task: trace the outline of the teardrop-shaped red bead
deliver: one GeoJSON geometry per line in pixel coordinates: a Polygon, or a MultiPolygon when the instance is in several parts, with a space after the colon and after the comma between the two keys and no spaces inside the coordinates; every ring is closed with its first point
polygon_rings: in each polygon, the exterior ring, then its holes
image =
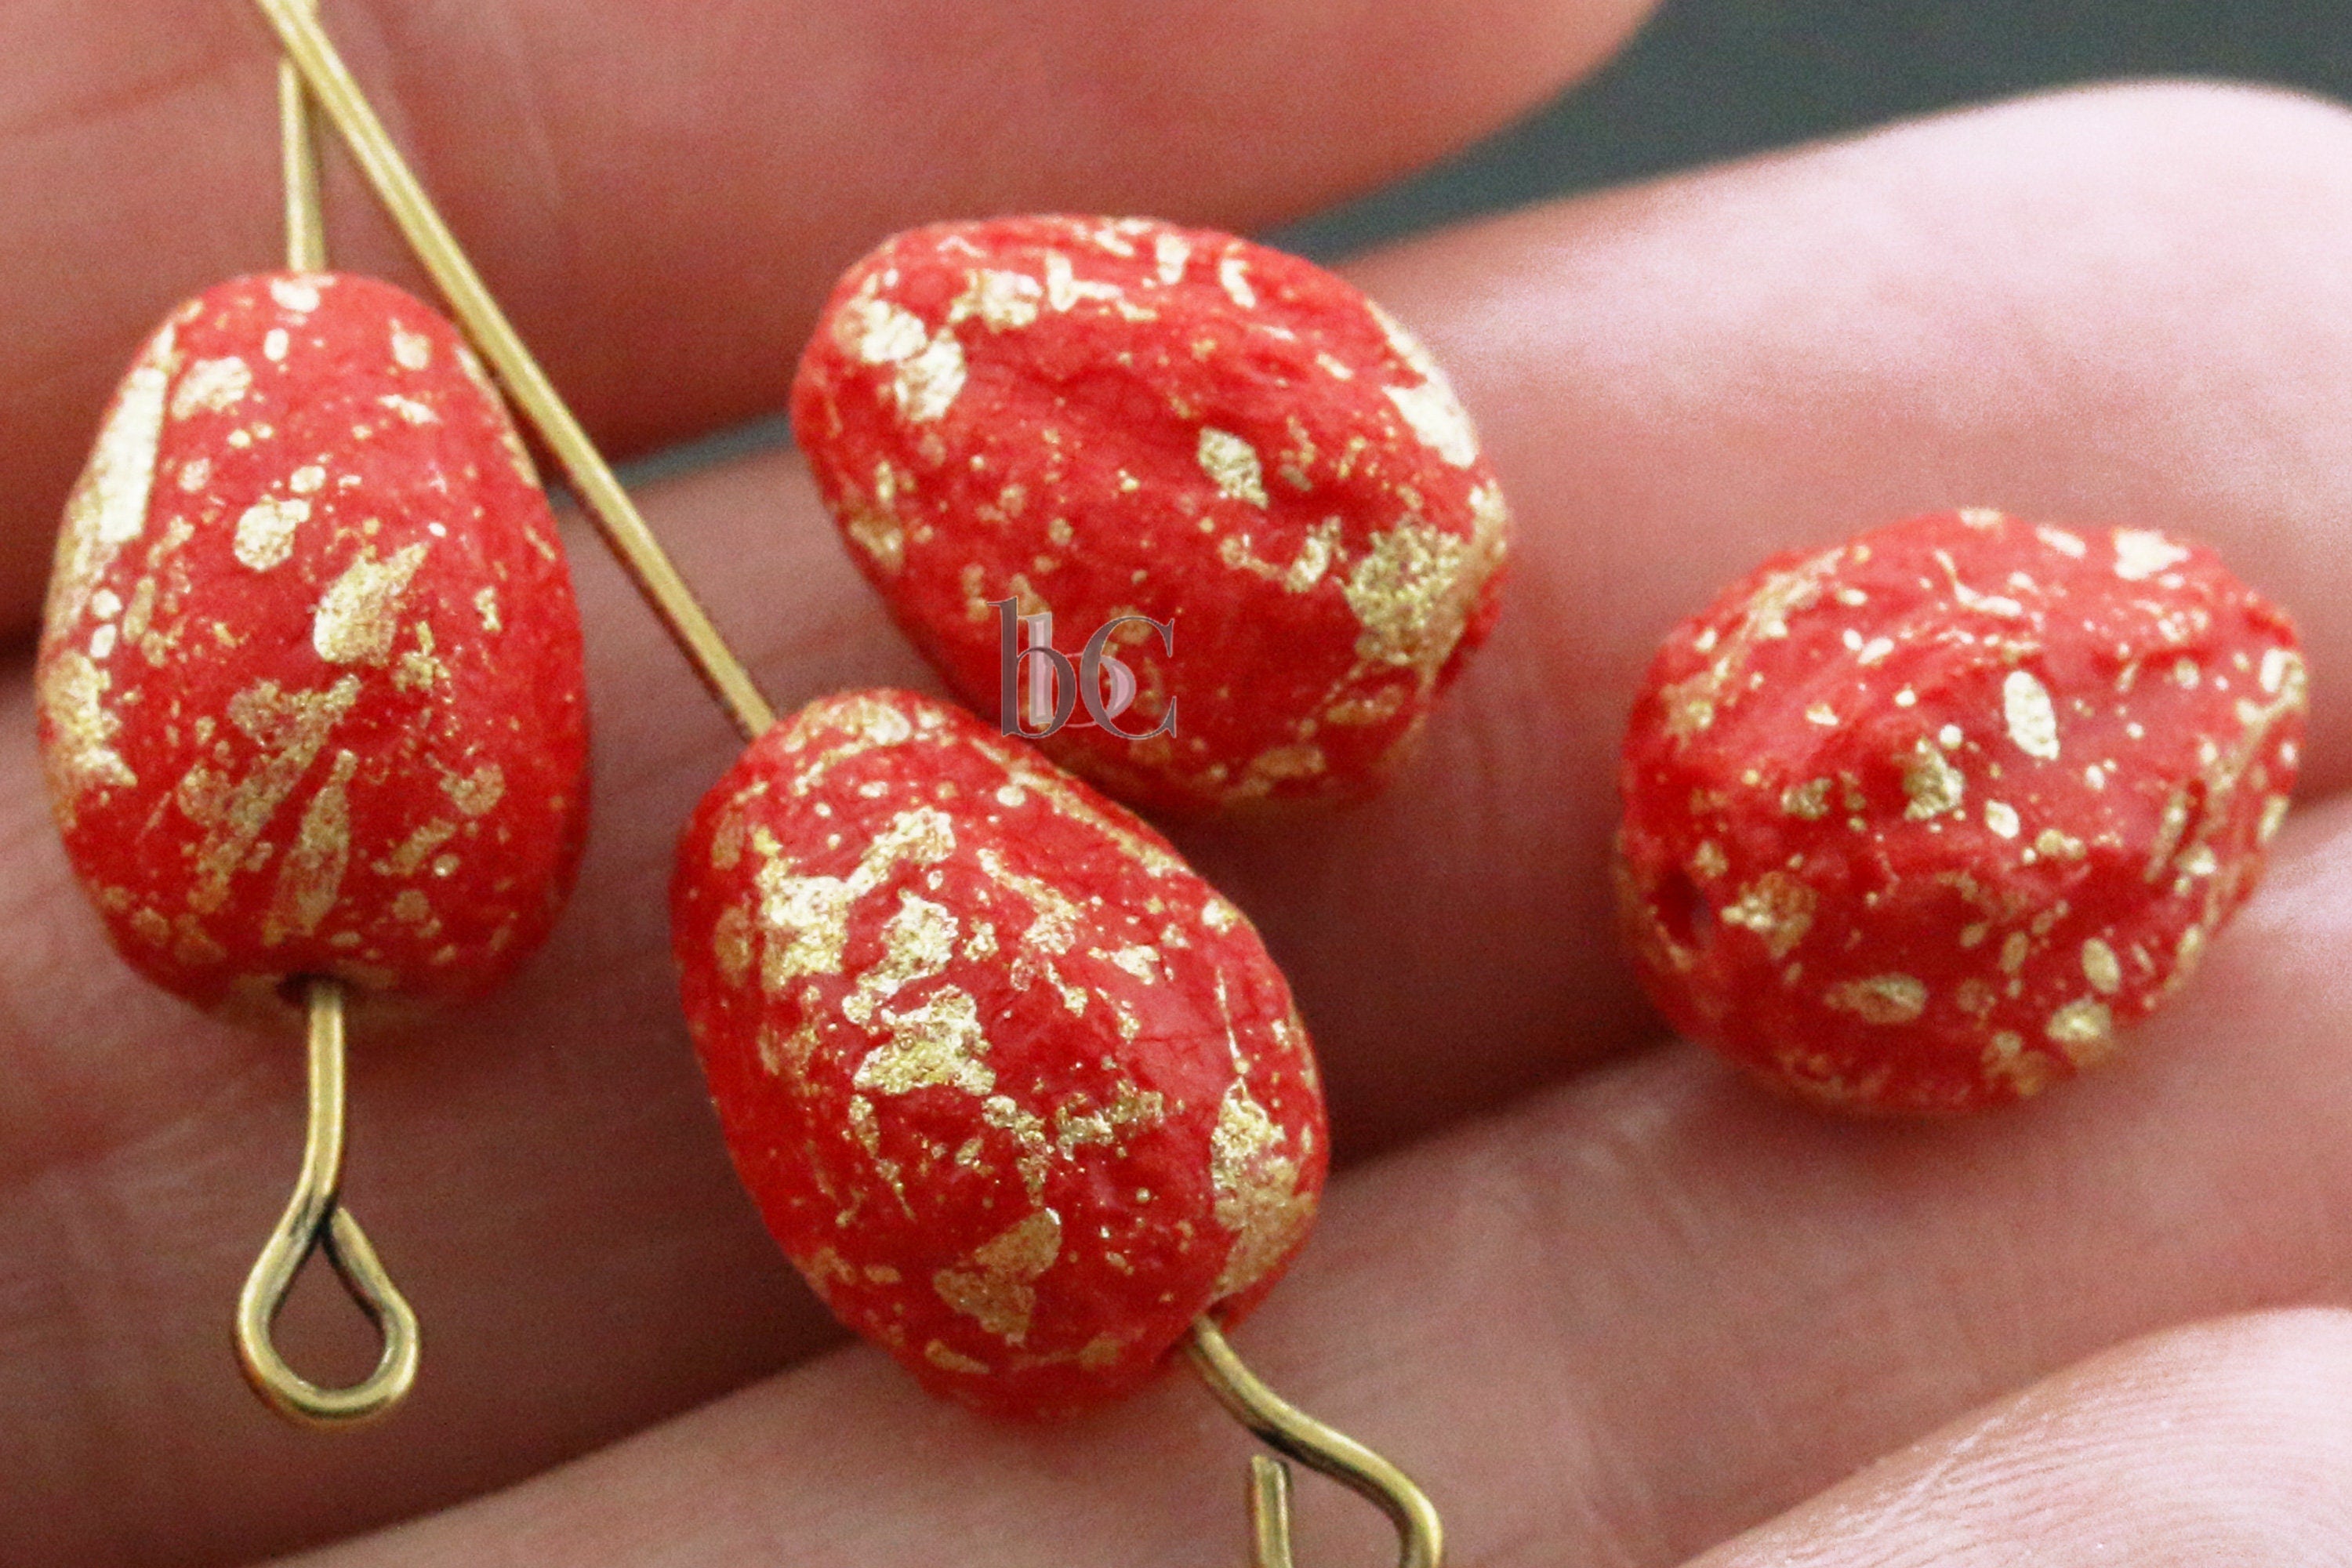
{"type": "Polygon", "coordinates": [[[544,937],[569,888],[583,834],[587,745],[581,631],[553,517],[499,396],[451,324],[390,285],[343,274],[275,274],[224,283],[173,311],[125,376],[68,508],[47,601],[38,671],[41,751],[68,853],[124,957],[156,983],[203,1007],[242,1002],[272,1009],[289,976],[333,974],[367,993],[439,998],[486,990],[544,937]]]}

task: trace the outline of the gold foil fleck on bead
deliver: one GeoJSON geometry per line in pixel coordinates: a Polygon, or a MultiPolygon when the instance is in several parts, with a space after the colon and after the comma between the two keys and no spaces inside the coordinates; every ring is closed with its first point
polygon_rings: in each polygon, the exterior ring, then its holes
{"type": "Polygon", "coordinates": [[[1213,1289],[1213,1300],[1222,1300],[1257,1283],[1289,1254],[1311,1222],[1316,1208],[1313,1194],[1297,1192],[1298,1160],[1282,1152],[1287,1136],[1251,1094],[1245,1079],[1237,1076],[1223,1098],[1210,1144],[1215,1220],[1234,1237],[1231,1252],[1213,1289]]]}
{"type": "Polygon", "coordinates": [[[296,530],[312,515],[310,502],[299,499],[266,500],[248,507],[240,516],[234,534],[233,554],[240,563],[256,572],[266,572],[282,563],[291,555],[296,530]]]}
{"type": "Polygon", "coordinates": [[[394,360],[401,368],[413,372],[421,372],[430,367],[432,357],[432,344],[428,338],[394,322],[390,329],[390,344],[394,360]]]}
{"type": "Polygon", "coordinates": [[[265,945],[275,945],[289,935],[310,936],[334,906],[350,857],[350,826],[347,787],[360,760],[352,751],[341,750],[330,768],[328,780],[309,801],[293,840],[280,861],[272,901],[263,920],[262,939],[265,945]]]}
{"type": "Polygon", "coordinates": [[[2036,856],[2046,858],[2077,860],[2085,858],[2087,848],[2084,841],[2053,827],[2044,829],[2037,836],[2032,847],[2036,856]]]}
{"type": "Polygon", "coordinates": [[[963,1268],[940,1270],[932,1280],[938,1297],[959,1314],[974,1319],[984,1331],[1017,1346],[1025,1342],[1037,1299],[1033,1283],[1056,1262],[1062,1247],[1062,1222],[1055,1210],[1041,1208],[973,1250],[963,1268]]]}
{"type": "Polygon", "coordinates": [[[1704,840],[1695,847],[1689,858],[1688,866],[1694,876],[1700,880],[1712,880],[1725,875],[1729,868],[1728,858],[1718,844],[1710,839],[1704,840]]]}
{"type": "Polygon", "coordinates": [[[1923,1015],[1928,995],[1927,986],[1916,977],[1905,973],[1888,973],[1835,984],[1826,989],[1822,999],[1827,1006],[1874,1025],[1892,1026],[1911,1023],[1923,1015]]]}
{"type": "Polygon", "coordinates": [[[1381,388],[1421,443],[1437,452],[1441,458],[1454,468],[1467,468],[1477,462],[1479,447],[1475,430],[1451,387],[1442,376],[1434,376],[1411,387],[1389,386],[1381,388]]]}
{"type": "Polygon", "coordinates": [[[1829,797],[1834,780],[1823,775],[1798,785],[1790,785],[1782,792],[1780,803],[1784,814],[1809,821],[1818,821],[1825,816],[1829,809],[1829,797]]]}
{"type": "Polygon", "coordinates": [[[1981,1069],[1988,1079],[1997,1083],[2006,1083],[2021,1098],[2030,1098],[2041,1092],[2052,1080],[2053,1071],[2049,1059],[2042,1052],[2026,1050],[2022,1037],[2014,1031],[1997,1031],[1987,1043],[1980,1059],[1981,1069]]]}
{"type": "Polygon", "coordinates": [[[942,973],[953,957],[960,927],[954,915],[943,906],[901,889],[899,909],[883,926],[884,955],[860,975],[853,994],[841,1004],[844,1016],[860,1026],[869,1024],[878,1005],[894,997],[905,985],[942,973]]]}
{"type": "Polygon", "coordinates": [[[1199,432],[1196,454],[1197,464],[1224,497],[1264,510],[1269,505],[1259,454],[1250,443],[1235,434],[1203,426],[1199,432]]]}
{"type": "Polygon", "coordinates": [[[938,1339],[926,1342],[922,1352],[926,1360],[941,1370],[972,1375],[988,1375],[992,1369],[986,1363],[955,1351],[938,1339]]]}
{"type": "Polygon", "coordinates": [[[2055,710],[2048,690],[2035,676],[2024,669],[2013,669],[2005,677],[2002,692],[2004,718],[2009,737],[2019,749],[2042,761],[2055,760],[2061,754],[2055,710]]]}
{"type": "Polygon", "coordinates": [[[1902,786],[1908,801],[1905,816],[1910,821],[1927,821],[1944,814],[1960,812],[1966,791],[1965,776],[1948,761],[1935,742],[1924,737],[1918,739],[1910,756],[1903,761],[1902,786]]]}
{"type": "Polygon", "coordinates": [[[1074,1103],[1057,1108],[1055,1118],[1055,1142],[1063,1157],[1070,1158],[1079,1147],[1117,1144],[1121,1133],[1132,1129],[1150,1130],[1165,1120],[1164,1096],[1154,1090],[1143,1090],[1132,1083],[1122,1079],[1109,1102],[1099,1110],[1083,1109],[1088,1103],[1086,1096],[1078,1096],[1074,1103]]]}
{"type": "Polygon", "coordinates": [[[837,322],[836,331],[845,334],[858,359],[867,365],[892,367],[887,395],[907,421],[919,424],[937,421],[946,414],[964,386],[969,369],[961,345],[951,331],[943,328],[935,337],[918,316],[895,304],[868,296],[853,301],[837,322]]]}
{"type": "Polygon", "coordinates": [[[1075,941],[1082,912],[1066,895],[1049,884],[1010,868],[994,849],[983,849],[978,857],[983,870],[995,881],[1028,902],[1034,918],[1022,941],[1049,954],[1067,952],[1075,941]]]}
{"type": "Polygon", "coordinates": [[[748,977],[754,959],[752,926],[749,913],[740,905],[730,905],[720,912],[713,930],[713,952],[721,976],[729,986],[740,987],[748,977]]]}
{"type": "Polygon", "coordinates": [[[484,763],[467,775],[446,774],[442,781],[443,792],[460,813],[470,817],[479,817],[494,809],[503,797],[505,784],[502,769],[494,763],[484,763]]]}
{"type": "Polygon", "coordinates": [[[169,380],[180,363],[173,328],[166,325],[148,344],[122,384],[68,501],[58,546],[46,614],[49,626],[66,626],[79,618],[88,597],[109,569],[122,545],[140,536],[147,522],[169,380]]]}
{"type": "Polygon", "coordinates": [[[293,314],[305,316],[319,310],[321,300],[321,289],[331,280],[324,275],[306,274],[271,279],[268,287],[273,300],[282,309],[293,314]]]}
{"type": "Polygon", "coordinates": [[[1433,680],[1459,641],[1470,606],[1492,567],[1466,542],[1427,525],[1406,521],[1374,538],[1370,550],[1360,559],[1343,585],[1346,599],[1362,629],[1356,645],[1356,655],[1368,662],[1412,668],[1426,684],[1433,680]]]}
{"type": "Polygon", "coordinates": [[[2087,995],[2060,1007],[2049,1018],[2043,1033],[2078,1067],[2090,1067],[2112,1055],[2115,1048],[2112,1014],[2106,1004],[2087,995]]]}
{"type": "Polygon", "coordinates": [[[849,882],[838,878],[793,876],[785,872],[780,860],[762,864],[758,873],[760,922],[764,932],[764,955],[761,967],[762,985],[772,994],[779,994],[801,976],[838,973],[850,909],[858,894],[849,882]]]}
{"type": "Polygon", "coordinates": [[[2126,581],[2144,581],[2189,559],[2189,552],[2159,533],[2148,530],[2121,529],[2116,530],[2114,539],[2116,558],[2116,575],[2126,581]]]}
{"type": "Polygon", "coordinates": [[[1219,259],[1218,275],[1220,286],[1234,305],[1244,310],[1255,310],[1258,302],[1256,294],[1247,277],[1247,263],[1242,256],[1228,254],[1219,259]]]}
{"type": "Polygon", "coordinates": [[[995,1087],[994,1074],[982,1059],[990,1046],[980,1023],[976,1003],[969,994],[950,985],[934,991],[920,1008],[883,1016],[890,1041],[868,1053],[856,1070],[855,1086],[897,1096],[925,1087],[950,1087],[976,1096],[988,1096],[995,1087]]]}
{"type": "Polygon", "coordinates": [[[1094,950],[1094,954],[1106,959],[1114,965],[1146,984],[1155,984],[1160,978],[1160,955],[1155,949],[1147,945],[1136,944],[1111,951],[1094,950]]]}
{"type": "Polygon", "coordinates": [[[421,824],[390,854],[373,862],[373,868],[380,875],[398,879],[413,878],[438,848],[457,833],[455,823],[436,819],[421,824]]]}
{"type": "Polygon", "coordinates": [[[1058,252],[1048,251],[1045,259],[1046,303],[1056,312],[1067,312],[1082,301],[1109,302],[1120,300],[1123,291],[1115,285],[1100,281],[1077,279],[1069,258],[1058,252]]]}
{"type": "Polygon", "coordinates": [[[965,291],[952,302],[948,318],[950,324],[976,317],[992,331],[1001,332],[1026,328],[1037,319],[1045,289],[1036,279],[1020,272],[981,268],[968,272],[965,291]]]}
{"type": "Polygon", "coordinates": [[[288,692],[268,679],[240,691],[227,704],[228,720],[261,751],[250,772],[234,783],[205,763],[192,766],[174,787],[173,799],[183,813],[205,834],[194,858],[195,876],[187,898],[190,909],[207,914],[226,901],[231,878],[249,855],[275,813],[308,771],[334,727],[352,708],[361,689],[358,677],[347,675],[325,690],[288,692]]]}
{"type": "Polygon", "coordinates": [[[376,560],[372,550],[364,549],[321,596],[314,616],[311,641],[318,657],[332,664],[381,663],[388,656],[397,635],[400,604],[429,548],[422,542],[407,545],[383,561],[376,560]]]}
{"type": "Polygon", "coordinates": [[[228,356],[197,361],[189,365],[172,393],[169,414],[173,420],[185,419],[200,412],[224,413],[244,400],[254,381],[250,368],[241,357],[228,356]]]}
{"type": "Polygon", "coordinates": [[[2111,945],[2098,937],[2084,940],[2081,951],[2081,966],[2084,975],[2096,991],[2112,995],[2119,990],[2122,981],[2121,965],[2111,945]]]}
{"type": "Polygon", "coordinates": [[[88,789],[100,785],[136,786],[138,778],[112,743],[121,722],[105,705],[112,677],[80,651],[68,649],[55,656],[41,668],[38,697],[51,731],[43,760],[53,801],[62,821],[70,827],[79,798],[88,789]]]}
{"type": "Polygon", "coordinates": [[[1818,900],[1814,889],[1783,871],[1769,871],[1741,891],[1738,900],[1719,911],[1721,922],[1752,931],[1762,940],[1770,957],[1776,962],[1786,957],[1802,940],[1813,923],[1818,900]]]}

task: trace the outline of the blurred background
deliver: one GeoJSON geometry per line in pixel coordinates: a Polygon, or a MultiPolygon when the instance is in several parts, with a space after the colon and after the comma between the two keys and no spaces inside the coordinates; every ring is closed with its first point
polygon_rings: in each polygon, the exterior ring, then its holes
{"type": "Polygon", "coordinates": [[[2276,83],[2352,100],[2352,0],[1668,0],[1627,51],[1600,74],[1528,121],[1421,177],[1265,237],[1321,259],[1457,218],[1962,104],[2105,78],[2195,75],[2276,83]]]}
{"type": "MultiPolygon", "coordinates": [[[[2073,84],[2127,78],[2203,77],[2275,84],[2352,101],[2352,0],[1666,0],[1643,30],[1607,67],[1524,121],[1419,176],[1256,238],[1325,262],[1410,233],[1557,196],[1866,128],[1899,118],[2073,84]]],[[[635,483],[791,438],[781,416],[633,462],[624,475],[635,483]]]]}

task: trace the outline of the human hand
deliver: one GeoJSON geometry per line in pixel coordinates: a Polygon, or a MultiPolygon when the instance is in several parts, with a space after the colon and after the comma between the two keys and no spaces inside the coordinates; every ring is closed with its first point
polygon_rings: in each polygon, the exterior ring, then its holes
{"type": "MultiPolygon", "coordinates": [[[[1410,1468],[1446,1511],[1459,1563],[1782,1563],[2338,1562],[2351,1553],[2352,1342],[2347,994],[2331,963],[2352,931],[2347,668],[2352,363],[2352,120],[2303,100],[2183,87],[2118,89],[1995,109],[1552,207],[1402,247],[1350,269],[1437,349],[1482,427],[1522,527],[1507,613],[1394,792],[1370,808],[1280,829],[1196,831],[1184,847],[1260,921],[1318,1038],[1343,1160],[1318,1239],[1237,1344],[1279,1389],[1410,1468]],[[1771,1100],[1657,1029],[1615,948],[1605,866],[1622,712],[1656,636],[1763,554],[1927,508],[1971,503],[2193,534],[2300,616],[2316,680],[2302,810],[2277,841],[2273,871],[2185,995],[2097,1077],[2015,1112],[1928,1127],[1839,1123],[1771,1100]]],[[[257,22],[218,0],[26,16],[0,149],[11,204],[0,604],[20,642],[0,831],[14,942],[0,964],[0,1560],[28,1564],[222,1563],[316,1542],[320,1564],[1237,1562],[1241,1437],[1184,1379],[1078,1426],[1013,1429],[930,1404],[877,1353],[840,1343],[735,1188],[677,1017],[662,901],[676,827],[737,745],[591,538],[574,538],[601,746],[593,847],[558,937],[508,993],[403,1036],[354,1040],[350,1198],[426,1323],[416,1396],[378,1427],[328,1436],[280,1427],[236,1384],[227,1310],[290,1180],[301,1120],[299,1048],[204,1021],[137,981],[108,950],[58,850],[33,757],[26,647],[63,489],[131,346],[172,300],[278,256],[268,50],[257,22]]],[[[724,4],[678,10],[547,1],[491,11],[333,5],[329,18],[519,322],[598,431],[622,447],[691,434],[779,405],[797,342],[836,268],[888,227],[1006,206],[1140,211],[1234,226],[1266,223],[1432,157],[1587,68],[1633,23],[1635,5],[1093,6],[1083,28],[1040,7],[724,4]]],[[[842,556],[793,458],[771,452],[647,488],[646,511],[782,707],[845,684],[925,679],[842,556]]],[[[362,1327],[314,1266],[282,1339],[320,1376],[371,1360],[362,1327]]],[[[1355,1500],[1302,1483],[1301,1557],[1381,1561],[1386,1528],[1355,1500]]],[[[338,265],[417,279],[349,180],[330,193],[338,265]]]]}

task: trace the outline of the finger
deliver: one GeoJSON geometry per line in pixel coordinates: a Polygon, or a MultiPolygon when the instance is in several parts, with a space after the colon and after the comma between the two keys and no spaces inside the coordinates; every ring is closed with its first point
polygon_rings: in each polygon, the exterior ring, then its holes
{"type": "MultiPolygon", "coordinates": [[[[7,1370],[15,1409],[50,1410],[58,1385],[87,1392],[20,1466],[28,1495],[87,1500],[38,1516],[68,1546],[186,1538],[191,1551],[252,1552],[362,1517],[385,1518],[518,1475],[802,1352],[820,1333],[814,1307],[786,1281],[727,1177],[675,1020],[660,907],[672,831],[736,744],[602,562],[582,557],[603,754],[595,844],[574,909],[548,955],[511,996],[396,1047],[361,1048],[352,1194],[396,1274],[412,1279],[433,1337],[416,1419],[449,1439],[417,1445],[397,1426],[323,1450],[253,1419],[211,1328],[289,1181],[299,1098],[289,1052],[192,1025],[122,975],[83,914],[0,954],[2,1147],[21,1152],[0,1214],[32,1286],[6,1331],[41,1352],[7,1370]]],[[[1564,362],[1545,399],[1506,397],[1476,324],[1517,290],[1530,319],[1576,303],[1545,285],[1570,241],[1581,267],[1613,254],[1623,197],[1563,210],[1540,235],[1412,274],[1400,254],[1382,285],[1411,319],[1448,335],[1526,515],[1517,610],[1443,718],[1427,763],[1386,802],[1274,841],[1194,840],[1264,922],[1323,1046],[1343,1149],[1404,1136],[1519,1090],[1648,1027],[1613,957],[1602,892],[1607,780],[1631,671],[1668,611],[1634,591],[1593,595],[1583,585],[1594,525],[1526,454],[1555,423],[1580,441],[1605,424],[1597,341],[1564,362]]],[[[2063,169],[1946,171],[1937,210],[1957,232],[2046,236],[2045,206],[2075,215],[2074,249],[2206,232],[2202,197],[2157,180],[2138,161],[2182,162],[2158,133],[2192,104],[2241,162],[2199,176],[2234,194],[2343,139],[2330,113],[2265,98],[2169,93],[2116,94],[2004,111],[2087,153],[2063,169]]],[[[914,674],[782,458],[768,457],[649,497],[655,521],[786,704],[836,685],[914,674]]],[[[1863,252],[1831,220],[1848,204],[1908,198],[1987,123],[1979,116],[1828,153],[1848,174],[1749,209],[1730,174],[1693,185],[1682,243],[1791,248],[1814,230],[1827,247],[1696,347],[1658,367],[1674,385],[1710,373],[1733,407],[1755,401],[1743,342],[1845,267],[1884,269],[1907,299],[1988,287],[1976,263],[1939,273],[1932,244],[1863,252]]],[[[2022,383],[1962,449],[2075,417],[2100,451],[2140,445],[2151,464],[2234,461],[2221,446],[2022,383]]],[[[25,921],[76,906],[19,752],[0,842],[25,921]]],[[[2234,373],[2310,467],[2278,482],[2324,498],[2343,482],[2334,401],[2280,396],[2245,364],[2234,373]]],[[[2072,279],[2023,268],[1992,281],[2017,299],[2019,353],[2045,357],[2096,315],[2072,279]]],[[[1745,569],[1750,542],[1684,521],[1669,492],[1643,512],[1625,475],[1628,526],[1745,569]]],[[[2306,226],[2352,219],[2280,202],[2231,231],[2250,248],[2292,256],[2306,226]]],[[[2192,363],[2224,355],[2200,318],[2108,291],[2192,363]]],[[[2270,524],[2218,488],[2191,531],[2231,546],[2270,524]]],[[[2252,266],[2233,248],[2190,262],[2158,280],[2188,295],[2252,266]]],[[[1857,307],[1852,363],[1823,363],[1861,384],[1888,353],[1857,307]]],[[[2316,760],[2344,723],[2321,662],[2316,760]]],[[[2294,583],[2330,583],[2322,544],[2291,558],[2294,583]]],[[[2319,271],[2287,278],[2309,307],[2340,284],[2319,271]]],[[[1641,226],[1623,241],[1629,269],[1668,241],[1641,226]]],[[[2294,538],[2324,539],[2325,509],[2294,516],[2294,538]]],[[[1751,168],[1749,177],[1792,182],[1801,160],[1751,168]]],[[[1781,434],[1801,439],[1810,414],[1779,406],[1781,434]]],[[[1606,397],[1653,397],[1627,370],[1606,397]]],[[[1990,338],[1986,374],[2015,361],[1990,338]]]]}
{"type": "MultiPolygon", "coordinates": [[[[2025,1110],[1930,1126],[1835,1122],[1762,1095],[1689,1048],[1636,1058],[1496,1118],[1347,1173],[1333,1185],[1318,1244],[1234,1342],[1286,1395],[1406,1468],[1441,1505],[1460,1562],[1671,1564],[1760,1523],[1949,1421],[2128,1338],[2258,1306],[2352,1301],[2352,1146],[2351,990],[2315,983],[2309,963],[2352,940],[2352,805],[2333,805],[2300,828],[2284,873],[2217,949],[2208,978],[2106,1078],[2025,1110]]],[[[1054,1560],[1205,1564],[1235,1557],[1238,1437],[1180,1377],[1092,1421],[1042,1430],[972,1420],[929,1400],[875,1351],[834,1354],[521,1487],[311,1560],[313,1568],[442,1568],[498,1552],[549,1568],[787,1561],[994,1564],[1054,1560]]],[[[1318,1483],[1301,1486],[1302,1535],[1333,1561],[1379,1561],[1384,1526],[1361,1502],[1318,1483]]],[[[2309,1383],[2336,1409],[2352,1339],[2337,1316],[2309,1383]]]]}
{"type": "Polygon", "coordinates": [[[2059,1568],[2123,1561],[2143,1568],[2189,1568],[2225,1563],[2319,1568],[2352,1554],[2352,1319],[2338,1311],[2266,1314],[2179,1331],[2109,1353],[1961,1421],[1693,1564],[1692,1568],[1829,1568],[1904,1562],[1974,1568],[2026,1562],[2059,1568]]]}
{"type": "MultiPolygon", "coordinates": [[[[1491,0],[1433,8],[1336,0],[1082,5],[913,0],[785,5],[742,0],[693,8],[516,0],[495,6],[329,5],[327,16],[493,286],[590,426],[623,452],[776,409],[815,307],[841,267],[887,231],[931,217],[1009,209],[1144,210],[1233,226],[1289,216],[1412,168],[1504,122],[1606,55],[1647,9],[1644,0],[1491,0]]],[[[13,304],[0,374],[0,627],[24,626],[46,571],[48,538],[106,395],[136,342],[172,303],[226,276],[274,266],[280,256],[269,41],[258,20],[219,0],[126,8],[20,2],[9,9],[13,82],[0,106],[0,184],[13,197],[0,226],[0,287],[13,304]]],[[[353,180],[331,191],[332,253],[341,266],[415,282],[415,274],[353,180]]]]}

